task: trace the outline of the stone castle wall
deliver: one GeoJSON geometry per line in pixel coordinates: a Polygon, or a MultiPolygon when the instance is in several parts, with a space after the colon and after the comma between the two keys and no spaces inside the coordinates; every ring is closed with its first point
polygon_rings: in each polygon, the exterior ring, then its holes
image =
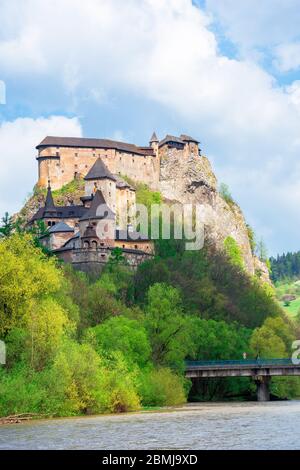
{"type": "Polygon", "coordinates": [[[113,174],[125,175],[131,178],[135,181],[142,181],[149,185],[152,189],[157,189],[159,180],[159,158],[155,155],[142,155],[111,149],[101,149],[70,147],[48,147],[40,149],[38,157],[39,175],[38,185],[45,188],[50,177],[52,190],[58,189],[77,177],[84,177],[95,162],[99,156],[113,174]]]}

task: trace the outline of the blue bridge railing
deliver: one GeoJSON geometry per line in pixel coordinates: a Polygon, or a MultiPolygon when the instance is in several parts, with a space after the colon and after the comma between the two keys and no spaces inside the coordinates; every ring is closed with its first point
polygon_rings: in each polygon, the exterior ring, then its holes
{"type": "Polygon", "coordinates": [[[279,365],[277,366],[286,365],[293,365],[293,361],[289,358],[273,359],[268,359],[260,358],[258,359],[248,359],[242,360],[244,359],[236,360],[210,360],[188,361],[185,362],[187,368],[191,367],[212,366],[219,366],[242,365],[247,365],[251,366],[251,365],[255,366],[260,365],[258,366],[279,365]]]}

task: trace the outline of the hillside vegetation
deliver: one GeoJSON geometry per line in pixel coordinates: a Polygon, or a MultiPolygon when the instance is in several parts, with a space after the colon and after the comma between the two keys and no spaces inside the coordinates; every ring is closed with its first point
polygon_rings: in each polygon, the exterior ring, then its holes
{"type": "MultiPolygon", "coordinates": [[[[144,263],[134,273],[114,252],[100,278],[91,279],[41,250],[35,231],[27,232],[6,215],[0,229],[0,338],[7,344],[7,364],[0,369],[0,416],[21,413],[37,413],[47,416],[63,416],[94,413],[106,413],[136,410],[143,407],[181,404],[188,399],[199,400],[242,398],[253,396],[255,386],[249,378],[204,380],[191,390],[191,383],[184,378],[185,360],[241,359],[245,351],[249,358],[257,356],[268,358],[290,357],[292,341],[299,336],[300,326],[298,317],[288,319],[278,302],[273,288],[256,277],[247,274],[237,243],[230,236],[225,239],[223,249],[217,251],[211,247],[197,251],[186,251],[184,240],[156,240],[156,258],[144,263]]],[[[298,378],[273,378],[271,392],[279,397],[300,396],[300,382],[298,378]]],[[[160,193],[153,193],[141,185],[137,190],[137,200],[147,205],[161,200],[160,193]]]]}

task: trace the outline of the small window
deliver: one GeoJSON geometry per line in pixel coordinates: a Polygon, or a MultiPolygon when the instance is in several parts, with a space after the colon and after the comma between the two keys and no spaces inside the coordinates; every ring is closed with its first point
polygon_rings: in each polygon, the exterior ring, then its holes
{"type": "Polygon", "coordinates": [[[138,249],[138,245],[135,245],[135,249],[138,249]]]}
{"type": "Polygon", "coordinates": [[[78,153],[75,153],[75,157],[78,157],[78,153]]]}

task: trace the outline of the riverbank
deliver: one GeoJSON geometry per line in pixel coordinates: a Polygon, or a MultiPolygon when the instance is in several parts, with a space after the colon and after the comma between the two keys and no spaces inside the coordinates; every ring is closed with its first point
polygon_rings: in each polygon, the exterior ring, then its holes
{"type": "Polygon", "coordinates": [[[127,449],[269,449],[297,449],[299,445],[299,438],[297,430],[300,426],[300,401],[259,403],[255,402],[239,403],[213,403],[191,404],[167,409],[120,414],[40,420],[35,420],[16,425],[3,425],[0,429],[0,449],[127,449]]]}

